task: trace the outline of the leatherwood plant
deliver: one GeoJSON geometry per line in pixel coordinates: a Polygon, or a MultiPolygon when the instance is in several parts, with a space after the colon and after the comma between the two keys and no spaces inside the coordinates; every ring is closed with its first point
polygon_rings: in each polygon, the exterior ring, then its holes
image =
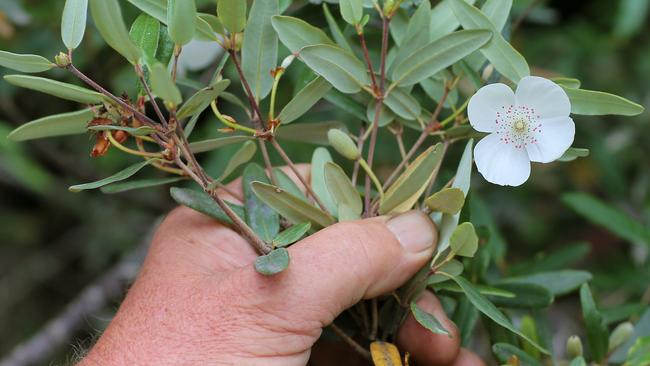
{"type": "MultiPolygon", "coordinates": [[[[502,241],[480,201],[469,200],[473,162],[487,181],[502,185],[519,186],[528,179],[532,162],[566,161],[589,155],[588,149],[571,147],[576,129],[570,115],[639,114],[644,108],[616,95],[582,89],[577,79],[531,77],[528,62],[509,42],[511,0],[451,0],[435,1],[397,0],[339,0],[317,7],[300,0],[218,0],[208,13],[197,12],[195,0],[67,0],[62,19],[62,37],[66,50],[52,59],[0,51],[0,65],[25,73],[41,73],[56,68],[66,70],[88,87],[27,75],[6,75],[6,82],[78,103],[84,108],[68,113],[43,117],[19,127],[8,136],[16,141],[89,132],[96,139],[90,155],[98,157],[115,148],[140,160],[106,179],[69,187],[72,192],[101,188],[106,194],[190,181],[201,189],[171,187],[173,200],[232,226],[261,254],[254,266],[262,276],[274,276],[290,266],[289,247],[299,239],[341,221],[402,213],[415,208],[428,212],[439,228],[439,242],[432,260],[407,285],[387,296],[364,301],[351,308],[330,327],[358,352],[379,364],[401,364],[403,358],[392,344],[396,331],[409,313],[432,333],[450,334],[433,315],[416,306],[415,299],[427,288],[437,293],[468,344],[478,319],[485,319],[495,355],[503,363],[537,365],[551,357],[548,342],[539,329],[554,298],[580,290],[592,360],[603,362],[629,333],[629,323],[611,340],[586,283],[592,277],[587,272],[570,270],[508,276],[504,269],[502,241]],[[75,51],[82,42],[87,22],[88,6],[96,29],[108,45],[132,65],[138,95],[115,95],[75,66],[75,51]],[[198,41],[217,43],[223,51],[211,67],[207,78],[192,81],[180,76],[179,59],[188,43],[198,41]],[[283,139],[319,144],[311,158],[311,182],[303,178],[282,146],[283,139]],[[240,146],[222,173],[213,177],[201,165],[196,155],[235,144],[240,146]],[[224,184],[243,164],[244,206],[228,203],[219,196],[224,184]],[[195,142],[191,133],[206,114],[213,114],[219,124],[211,127],[219,137],[195,142]],[[386,149],[401,161],[394,166],[376,169],[377,151],[386,149]],[[294,181],[271,164],[270,154],[277,154],[300,180],[294,181]],[[120,10],[131,5],[141,12],[128,31],[120,10]],[[315,108],[328,110],[341,121],[312,122],[315,108]],[[164,177],[130,180],[143,169],[164,171],[164,177]],[[461,143],[459,161],[448,161],[446,152],[461,143]],[[444,163],[451,173],[445,180],[437,179],[444,163]],[[296,16],[322,17],[314,26],[296,16]],[[249,163],[259,151],[265,166],[249,163]],[[224,68],[234,69],[234,80],[225,79],[224,68]],[[221,112],[235,108],[243,110],[234,117],[221,112]],[[279,97],[278,90],[293,90],[293,95],[279,97]],[[383,144],[376,143],[381,129],[386,137],[383,144]],[[343,167],[335,162],[331,153],[336,152],[343,167]],[[415,131],[417,139],[403,139],[415,131]],[[519,337],[508,337],[503,328],[519,337]]],[[[569,339],[569,354],[576,365],[585,364],[580,338],[569,339]]],[[[638,358],[648,346],[648,340],[636,346],[638,358]]]]}

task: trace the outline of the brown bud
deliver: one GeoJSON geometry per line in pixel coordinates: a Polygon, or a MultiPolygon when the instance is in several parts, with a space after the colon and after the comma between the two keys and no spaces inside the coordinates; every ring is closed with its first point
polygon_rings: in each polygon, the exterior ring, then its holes
{"type": "Polygon", "coordinates": [[[119,130],[114,132],[113,131],[113,136],[117,142],[118,142],[121,144],[125,142],[128,138],[129,135],[124,131],[119,130]]]}
{"type": "Polygon", "coordinates": [[[107,138],[105,131],[100,131],[100,132],[96,134],[96,142],[91,152],[91,156],[94,157],[99,157],[105,155],[110,147],[110,143],[107,138]]]}

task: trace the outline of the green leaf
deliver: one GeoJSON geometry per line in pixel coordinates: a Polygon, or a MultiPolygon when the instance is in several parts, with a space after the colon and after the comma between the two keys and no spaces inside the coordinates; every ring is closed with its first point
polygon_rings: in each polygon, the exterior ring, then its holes
{"type": "Polygon", "coordinates": [[[472,338],[473,331],[479,318],[479,312],[467,298],[468,297],[460,297],[457,307],[453,315],[453,321],[458,327],[461,337],[461,343],[463,347],[468,347],[472,338]]]}
{"type": "Polygon", "coordinates": [[[339,5],[341,14],[343,19],[348,23],[352,25],[356,25],[360,23],[360,22],[363,17],[363,0],[339,0],[339,5]]]}
{"type": "Polygon", "coordinates": [[[115,194],[138,189],[149,188],[165,185],[178,182],[187,179],[183,177],[170,177],[168,178],[156,178],[137,180],[118,183],[108,185],[101,188],[101,192],[107,194],[115,194]]]}
{"type": "Polygon", "coordinates": [[[369,83],[366,67],[355,55],[337,46],[320,44],[321,45],[306,46],[300,50],[300,57],[314,72],[322,76],[341,92],[349,94],[359,92],[361,88],[369,83]]]}
{"type": "Polygon", "coordinates": [[[146,166],[158,161],[157,159],[149,159],[132,165],[121,171],[111,176],[98,181],[82,184],[76,185],[69,187],[69,191],[74,192],[79,192],[84,190],[88,190],[100,188],[107,185],[117,182],[122,181],[129,178],[146,166]]]}
{"type": "Polygon", "coordinates": [[[646,109],[642,106],[622,97],[604,92],[572,88],[560,85],[568,95],[571,102],[571,113],[582,115],[614,115],[633,116],[641,114],[646,109]]]}
{"type": "Polygon", "coordinates": [[[396,88],[391,91],[385,98],[384,103],[387,106],[396,114],[401,117],[408,120],[416,120],[419,118],[422,111],[420,104],[411,94],[402,89],[396,88]]]}
{"type": "Polygon", "coordinates": [[[446,263],[436,270],[436,272],[443,272],[447,275],[437,274],[433,274],[427,277],[427,286],[433,285],[439,283],[449,280],[449,277],[445,275],[455,276],[459,276],[463,272],[464,268],[463,263],[455,259],[453,259],[446,263]]]}
{"type": "Polygon", "coordinates": [[[246,26],[247,0],[219,0],[217,3],[217,13],[220,20],[224,27],[231,33],[235,33],[242,32],[246,26]]]}
{"type": "MultiPolygon", "coordinates": [[[[258,181],[266,184],[270,183],[265,171],[260,165],[251,162],[244,170],[242,176],[242,180],[245,203],[245,218],[246,222],[260,238],[266,242],[269,242],[277,236],[280,227],[279,216],[276,212],[257,197],[252,190],[251,185],[252,181],[258,181]]],[[[253,142],[247,142],[252,144],[255,146],[253,142]]]]}
{"type": "Polygon", "coordinates": [[[156,63],[151,69],[150,79],[151,77],[151,89],[156,95],[172,105],[179,105],[182,101],[182,96],[177,86],[176,86],[166,68],[161,63],[156,63]]]}
{"type": "Polygon", "coordinates": [[[335,215],[337,214],[337,205],[332,195],[327,187],[327,183],[325,179],[325,168],[326,164],[333,161],[331,155],[327,149],[322,147],[314,149],[311,162],[311,183],[313,192],[316,194],[329,212],[335,215]]]}
{"type": "Polygon", "coordinates": [[[635,327],[634,333],[630,340],[623,345],[619,348],[610,356],[608,360],[610,363],[614,363],[619,364],[624,362],[630,350],[634,345],[638,339],[650,336],[650,311],[646,303],[646,308],[645,312],[641,315],[640,319],[636,322],[635,327]]]}
{"type": "Polygon", "coordinates": [[[220,176],[217,180],[218,182],[222,182],[229,176],[239,167],[252,159],[257,151],[257,144],[253,141],[245,141],[242,145],[230,158],[224,170],[220,176]]]}
{"type": "Polygon", "coordinates": [[[486,0],[486,1],[481,8],[481,10],[491,21],[497,31],[501,32],[506,24],[513,4],[513,0],[486,0]]]}
{"type": "Polygon", "coordinates": [[[440,322],[434,315],[427,312],[420,308],[415,302],[411,302],[410,309],[416,321],[425,328],[431,332],[435,334],[443,334],[448,335],[451,339],[451,335],[449,332],[440,322]]]}
{"type": "Polygon", "coordinates": [[[310,222],[316,228],[322,228],[334,224],[334,220],[330,215],[299,198],[277,187],[259,182],[253,182],[251,185],[254,192],[259,198],[279,213],[290,221],[294,223],[310,222]]]}
{"type": "Polygon", "coordinates": [[[585,357],[580,356],[573,359],[569,365],[570,366],[587,366],[587,364],[584,358],[585,357]]]}
{"type": "Polygon", "coordinates": [[[585,157],[589,156],[590,152],[589,149],[583,148],[578,148],[570,147],[557,161],[565,162],[569,162],[575,160],[579,157],[585,157]]]}
{"type": "Polygon", "coordinates": [[[344,124],[338,121],[324,121],[326,122],[308,123],[303,123],[293,124],[279,128],[277,134],[278,139],[303,143],[308,143],[318,145],[328,145],[329,143],[327,134],[330,129],[345,128],[344,124]]]}
{"type": "MultiPolygon", "coordinates": [[[[195,0],[167,0],[167,25],[169,29],[169,35],[176,45],[184,45],[190,42],[194,36],[196,28],[196,21],[197,13],[195,0]]],[[[221,2],[225,0],[220,0],[221,2]]]]}
{"type": "Polygon", "coordinates": [[[139,48],[143,51],[145,64],[151,65],[154,62],[160,41],[161,26],[159,21],[147,14],[143,13],[136,18],[132,25],[129,33],[131,38],[139,48]]]}
{"type": "Polygon", "coordinates": [[[282,169],[275,167],[272,171],[277,184],[280,188],[301,199],[309,203],[309,201],[303,192],[296,184],[282,169]]]}
{"type": "Polygon", "coordinates": [[[393,74],[393,79],[394,83],[400,86],[410,86],[426,79],[436,74],[442,70],[452,65],[478,49],[491,39],[492,33],[485,30],[466,30],[456,32],[438,39],[421,48],[416,50],[395,67],[393,74]]]}
{"type": "Polygon", "coordinates": [[[393,74],[395,67],[400,64],[410,56],[413,52],[429,43],[429,35],[430,17],[431,9],[430,2],[426,1],[421,1],[417,9],[409,19],[408,24],[400,42],[396,53],[394,59],[390,58],[387,63],[389,64],[389,74],[393,74]]]}
{"type": "Polygon", "coordinates": [[[321,44],[328,44],[333,45],[334,43],[322,30],[309,24],[302,20],[297,18],[286,16],[274,16],[272,19],[272,25],[279,37],[281,42],[293,53],[299,52],[305,46],[321,44]]]}
{"type": "Polygon", "coordinates": [[[271,71],[275,69],[277,65],[278,49],[278,37],[271,24],[271,18],[279,13],[279,9],[278,0],[254,0],[249,16],[248,25],[244,34],[242,54],[242,66],[244,75],[249,83],[254,96],[256,100],[260,100],[266,97],[271,90],[273,82],[271,71]]]}
{"type": "Polygon", "coordinates": [[[457,17],[459,21],[465,29],[486,29],[492,31],[493,35],[489,42],[481,49],[481,53],[493,64],[496,70],[507,78],[516,83],[524,77],[530,75],[529,67],[524,57],[511,46],[496,29],[488,17],[475,7],[467,3],[463,0],[450,0],[450,5],[457,17]]]}
{"type": "Polygon", "coordinates": [[[332,162],[326,162],[324,168],[324,175],[326,187],[337,206],[344,205],[350,210],[351,214],[346,218],[351,219],[359,219],[363,209],[363,204],[359,193],[341,167],[332,162]]]}
{"type": "Polygon", "coordinates": [[[257,258],[254,265],[257,272],[265,276],[272,276],[280,273],[287,269],[289,265],[290,261],[289,253],[286,248],[281,248],[271,251],[269,254],[261,256],[257,258]]]}
{"type": "Polygon", "coordinates": [[[98,30],[107,44],[119,53],[132,64],[137,64],[142,52],[133,42],[130,38],[126,27],[123,21],[121,9],[117,0],[90,0],[90,10],[95,24],[98,30]]]}
{"type": "Polygon", "coordinates": [[[575,290],[583,284],[591,280],[592,276],[589,272],[577,270],[560,270],[556,271],[541,272],[529,275],[505,278],[501,282],[502,284],[509,283],[535,284],[546,288],[554,296],[560,296],[570,293],[575,290]]]}
{"type": "Polygon", "coordinates": [[[198,91],[193,95],[182,105],[177,114],[177,118],[180,120],[199,114],[205,110],[210,104],[213,101],[230,85],[230,81],[226,79],[221,80],[216,82],[209,86],[198,91]]]}
{"type": "Polygon", "coordinates": [[[328,81],[321,77],[316,77],[295,95],[293,99],[283,108],[277,117],[281,124],[285,125],[294,121],[304,114],[328,93],[331,89],[331,85],[328,81]]]}
{"type": "Polygon", "coordinates": [[[302,238],[311,228],[311,222],[304,222],[302,223],[296,224],[283,231],[275,237],[272,241],[273,246],[277,248],[281,247],[285,247],[296,242],[302,238]]]}
{"type": "Polygon", "coordinates": [[[464,222],[456,227],[450,238],[450,246],[453,253],[460,256],[473,257],[478,248],[478,237],[472,223],[468,222],[464,222]]]}
{"type": "Polygon", "coordinates": [[[83,38],[85,32],[87,17],[88,0],[66,0],[62,16],[61,31],[62,40],[68,49],[76,49],[80,44],[83,38]]]}
{"type": "Polygon", "coordinates": [[[17,128],[10,133],[6,138],[16,141],[23,141],[49,137],[82,134],[86,132],[87,123],[96,115],[91,109],[84,109],[84,110],[48,116],[29,122],[17,128]]]}
{"type": "MultiPolygon", "coordinates": [[[[588,243],[581,242],[579,243],[564,245],[560,248],[552,252],[543,252],[536,254],[531,260],[523,261],[511,265],[508,271],[510,275],[515,275],[528,274],[540,272],[557,270],[570,267],[571,265],[584,259],[589,252],[591,245],[588,243]]],[[[474,215],[471,217],[474,219],[474,215]]]]}
{"type": "Polygon", "coordinates": [[[221,35],[226,35],[226,32],[221,22],[217,16],[212,14],[202,13],[197,13],[197,19],[196,23],[197,31],[195,38],[201,40],[218,40],[218,38],[214,36],[214,33],[217,33],[221,35]]]}
{"type": "Polygon", "coordinates": [[[578,213],[597,225],[601,226],[618,236],[633,243],[643,243],[650,247],[650,229],[632,218],[628,215],[608,205],[604,202],[586,193],[568,193],[563,195],[562,201],[578,213]]]}
{"type": "Polygon", "coordinates": [[[395,182],[388,188],[380,205],[379,211],[381,215],[392,213],[401,213],[410,210],[417,201],[424,191],[432,178],[435,170],[442,158],[443,153],[442,144],[438,143],[425,151],[415,159],[395,182]]]}
{"type": "MultiPolygon", "coordinates": [[[[442,0],[431,10],[430,29],[430,39],[433,40],[437,39],[450,33],[457,29],[460,25],[450,5],[450,0],[442,0]]],[[[476,0],[466,0],[467,3],[474,4],[476,0]]]]}
{"type": "Polygon", "coordinates": [[[459,213],[463,206],[465,201],[465,199],[463,191],[457,188],[445,188],[440,191],[435,193],[424,201],[425,205],[435,212],[441,212],[453,215],[459,213]]]}
{"type": "MultiPolygon", "coordinates": [[[[203,191],[199,191],[185,188],[172,187],[170,190],[170,194],[175,201],[179,204],[190,208],[224,223],[231,224],[232,220],[227,215],[209,195],[203,191]]],[[[226,202],[226,203],[235,213],[238,217],[243,218],[245,214],[242,206],[237,205],[226,202]]]]}
{"type": "Polygon", "coordinates": [[[603,360],[607,354],[608,350],[609,333],[602,316],[597,309],[590,289],[588,284],[584,283],[580,289],[580,298],[590,352],[594,361],[599,362],[603,360]]]}
{"type": "Polygon", "coordinates": [[[252,140],[254,137],[243,135],[239,135],[237,136],[229,136],[211,139],[194,142],[190,144],[190,149],[194,154],[208,152],[229,145],[252,140]]]}
{"type": "Polygon", "coordinates": [[[339,27],[336,20],[332,15],[327,5],[324,1],[323,6],[323,10],[328,26],[329,30],[337,44],[341,47],[351,52],[353,51],[349,44],[345,36],[339,27]]]}
{"type": "MultiPolygon", "coordinates": [[[[223,29],[218,21],[215,23],[213,15],[209,14],[198,13],[195,19],[195,26],[196,30],[195,35],[195,39],[217,41],[218,39],[214,34],[214,32],[224,34],[223,29]]],[[[167,0],[127,0],[133,5],[145,13],[155,18],[163,24],[167,25],[167,0]]],[[[167,64],[166,63],[161,60],[162,64],[167,64]]]]}
{"type": "Polygon", "coordinates": [[[0,66],[8,68],[17,71],[27,73],[37,73],[49,70],[57,66],[42,56],[26,54],[16,54],[0,50],[0,66]]]}
{"type": "Polygon", "coordinates": [[[538,361],[534,358],[522,350],[511,344],[505,343],[495,343],[492,347],[492,351],[497,358],[499,362],[503,363],[507,363],[512,356],[516,356],[519,361],[521,366],[542,366],[542,363],[538,361]]]}
{"type": "MultiPolygon", "coordinates": [[[[475,289],[481,294],[487,296],[497,297],[512,298],[517,297],[514,293],[498,288],[485,285],[475,285],[475,289]]],[[[447,291],[455,293],[464,293],[464,289],[456,283],[452,282],[448,282],[446,283],[441,283],[435,284],[431,287],[437,291],[447,291]]],[[[451,277],[447,276],[448,280],[451,277]]]]}
{"type": "Polygon", "coordinates": [[[37,91],[63,99],[85,104],[100,104],[108,100],[102,94],[79,86],[45,78],[26,75],[7,75],[3,78],[11,84],[19,87],[37,91]]]}
{"type": "Polygon", "coordinates": [[[581,84],[580,80],[573,78],[559,77],[555,77],[557,78],[551,78],[550,80],[561,86],[568,88],[573,88],[578,89],[581,85],[581,84]]]}
{"type": "MultiPolygon", "coordinates": [[[[466,146],[460,161],[456,173],[456,175],[451,187],[460,189],[464,194],[466,196],[469,190],[472,168],[472,154],[473,140],[469,140],[466,146]]],[[[457,226],[460,219],[460,213],[452,215],[448,214],[443,214],[439,228],[439,236],[438,253],[449,247],[449,241],[452,234],[457,226]]]]}
{"type": "MultiPolygon", "coordinates": [[[[168,66],[172,58],[175,46],[173,42],[169,36],[168,28],[165,26],[161,26],[160,32],[160,36],[157,51],[156,49],[155,59],[164,65],[168,66]]],[[[225,56],[224,59],[228,59],[225,56]]]]}
{"type": "Polygon", "coordinates": [[[496,287],[514,294],[516,296],[511,298],[497,297],[490,298],[496,306],[507,308],[512,308],[535,309],[545,308],[551,305],[554,299],[553,295],[549,290],[542,286],[528,283],[500,283],[496,287]]]}
{"type": "MultiPolygon", "coordinates": [[[[380,108],[380,113],[378,123],[378,127],[384,127],[395,121],[396,117],[395,113],[385,104],[382,104],[380,108]]],[[[377,100],[373,99],[368,102],[366,113],[366,120],[374,122],[377,100]]]]}
{"type": "Polygon", "coordinates": [[[466,295],[470,302],[482,313],[504,328],[516,334],[533,345],[537,349],[544,354],[549,355],[549,352],[516,329],[511,323],[509,319],[485,297],[475,289],[471,283],[462,277],[452,277],[452,280],[458,284],[466,295]]]}
{"type": "Polygon", "coordinates": [[[360,105],[357,101],[350,96],[342,93],[332,88],[329,93],[326,94],[325,99],[330,103],[338,107],[341,111],[345,112],[354,117],[362,121],[367,121],[369,122],[373,120],[366,120],[366,114],[364,111],[365,108],[360,105]]]}
{"type": "Polygon", "coordinates": [[[634,344],[630,349],[628,353],[627,361],[625,365],[632,366],[642,366],[650,364],[650,335],[645,337],[639,337],[634,344]]]}
{"type": "Polygon", "coordinates": [[[97,131],[124,131],[133,136],[146,136],[155,133],[155,129],[151,127],[147,126],[135,127],[130,127],[115,125],[94,125],[86,127],[88,130],[97,131]]]}

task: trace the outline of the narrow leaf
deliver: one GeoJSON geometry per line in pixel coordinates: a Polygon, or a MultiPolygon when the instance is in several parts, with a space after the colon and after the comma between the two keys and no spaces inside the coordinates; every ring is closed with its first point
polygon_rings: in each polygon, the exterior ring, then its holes
{"type": "Polygon", "coordinates": [[[61,31],[62,40],[68,49],[76,49],[80,44],[83,38],[85,31],[87,19],[87,14],[88,0],[66,0],[62,16],[61,31]]]}
{"type": "Polygon", "coordinates": [[[534,358],[522,350],[513,345],[506,343],[496,343],[492,346],[492,350],[500,363],[506,363],[510,360],[512,356],[516,356],[521,366],[542,366],[542,363],[538,361],[534,358]]]}
{"type": "Polygon", "coordinates": [[[309,202],[309,201],[303,192],[293,180],[280,168],[274,167],[272,171],[277,184],[280,188],[297,197],[304,201],[309,202]]]}
{"type": "Polygon", "coordinates": [[[565,162],[569,162],[575,160],[580,157],[585,157],[589,156],[590,152],[589,149],[583,148],[578,148],[570,147],[557,161],[565,162]]]}
{"type": "Polygon", "coordinates": [[[63,99],[73,101],[84,104],[100,104],[108,100],[102,94],[79,86],[58,81],[45,78],[26,75],[5,75],[4,79],[11,84],[19,87],[37,91],[63,99]]]}
{"type": "Polygon", "coordinates": [[[512,324],[509,319],[484,296],[475,289],[471,283],[462,277],[452,277],[453,282],[454,281],[460,286],[467,297],[477,309],[496,323],[501,326],[516,334],[533,345],[537,349],[544,354],[549,355],[549,352],[535,342],[518,331],[512,324]]]}
{"type": "Polygon", "coordinates": [[[57,66],[42,56],[25,54],[16,54],[0,50],[0,66],[8,68],[17,71],[27,73],[37,73],[49,70],[57,66]]]}
{"type": "Polygon", "coordinates": [[[337,89],[344,93],[355,93],[360,91],[362,87],[369,83],[366,67],[355,55],[337,46],[329,45],[315,45],[305,47],[300,50],[300,57],[312,70],[326,79],[337,89]]]}
{"type": "Polygon", "coordinates": [[[88,126],[87,129],[93,131],[123,131],[133,136],[146,136],[155,133],[155,129],[151,127],[147,126],[135,127],[129,127],[117,125],[94,125],[92,126],[88,126]]]}
{"type": "Polygon", "coordinates": [[[171,76],[163,65],[157,62],[151,69],[151,86],[152,90],[157,96],[174,105],[179,105],[182,101],[182,97],[178,88],[172,80],[171,76]]]}
{"type": "Polygon", "coordinates": [[[177,114],[177,118],[180,120],[199,114],[205,110],[210,104],[213,101],[230,85],[230,81],[226,79],[223,79],[213,84],[198,91],[193,95],[182,105],[177,114]]]}
{"type": "Polygon", "coordinates": [[[277,137],[282,140],[294,141],[301,143],[308,143],[318,145],[329,145],[327,134],[330,129],[345,128],[344,124],[338,121],[326,121],[324,122],[291,124],[291,125],[280,128],[277,133],[277,137]]]}
{"type": "Polygon", "coordinates": [[[390,187],[386,192],[380,206],[379,210],[380,214],[397,213],[405,212],[411,209],[412,207],[419,198],[432,178],[435,170],[442,158],[442,146],[440,143],[428,149],[415,159],[412,163],[390,187]]]}
{"type": "MultiPolygon", "coordinates": [[[[215,36],[214,32],[224,34],[223,28],[217,20],[218,26],[213,19],[214,15],[208,14],[198,13],[194,21],[196,29],[195,35],[195,39],[215,41],[219,39],[215,36]],[[214,25],[216,29],[212,30],[214,25]]],[[[127,0],[133,5],[145,13],[155,18],[163,24],[167,25],[167,4],[166,0],[127,0]]]]}
{"type": "Polygon", "coordinates": [[[302,223],[296,224],[283,231],[275,237],[272,241],[273,247],[284,247],[294,243],[301,239],[311,228],[311,223],[309,222],[302,223]]]}
{"type": "Polygon", "coordinates": [[[325,165],[333,161],[331,155],[327,149],[322,147],[314,149],[311,162],[311,187],[314,192],[324,204],[329,212],[335,215],[337,214],[337,205],[332,195],[327,187],[327,183],[325,179],[325,165]]]}
{"type": "Polygon", "coordinates": [[[297,18],[286,16],[274,16],[272,19],[272,25],[279,37],[281,42],[293,53],[298,52],[305,46],[321,44],[328,44],[333,45],[334,43],[322,30],[309,24],[302,20],[297,18]]]}
{"type": "Polygon", "coordinates": [[[326,2],[323,2],[323,10],[328,26],[329,30],[337,44],[341,47],[347,50],[352,52],[352,49],[349,44],[345,36],[339,27],[336,20],[332,15],[326,2]]]}
{"type": "Polygon", "coordinates": [[[251,163],[245,168],[242,175],[242,180],[245,203],[245,221],[262,240],[269,242],[275,238],[278,234],[280,225],[279,220],[279,216],[275,211],[256,196],[252,190],[251,185],[252,181],[258,181],[269,185],[269,180],[264,169],[259,164],[251,163]]]}
{"type": "Polygon", "coordinates": [[[183,177],[170,177],[168,178],[157,178],[137,180],[118,183],[108,185],[101,188],[102,193],[109,194],[115,194],[138,189],[149,188],[165,185],[178,182],[187,179],[183,177]]]}
{"type": "Polygon", "coordinates": [[[589,285],[585,283],[581,286],[580,293],[580,298],[584,320],[586,328],[588,342],[590,351],[594,361],[599,362],[604,359],[608,351],[609,337],[609,333],[601,313],[597,310],[589,285]]]}
{"type": "Polygon", "coordinates": [[[434,315],[427,312],[420,308],[415,302],[411,302],[410,309],[416,321],[425,328],[435,334],[447,334],[451,339],[451,335],[449,332],[440,322],[434,315]]]}
{"type": "Polygon", "coordinates": [[[511,283],[534,284],[539,285],[545,288],[555,296],[559,296],[567,294],[575,290],[585,283],[591,280],[592,276],[589,272],[577,270],[560,270],[554,271],[541,272],[524,276],[511,277],[503,279],[500,283],[511,283]]]}
{"type": "Polygon", "coordinates": [[[436,40],[419,49],[416,50],[395,67],[393,78],[394,83],[400,86],[407,86],[412,85],[432,76],[446,68],[461,60],[484,45],[491,39],[492,35],[491,31],[481,30],[466,30],[453,33],[436,40]]]}
{"type": "Polygon", "coordinates": [[[293,122],[308,111],[331,90],[331,85],[328,81],[321,77],[316,77],[295,95],[293,99],[285,106],[277,117],[281,124],[285,125],[293,122]]]}
{"type": "Polygon", "coordinates": [[[359,193],[341,167],[332,162],[327,162],[324,167],[324,174],[326,186],[335,203],[340,207],[340,205],[346,205],[349,209],[352,215],[348,215],[347,219],[359,219],[363,209],[363,204],[359,193]]]}
{"type": "Polygon", "coordinates": [[[549,306],[553,303],[554,297],[552,293],[546,288],[537,284],[509,283],[510,284],[500,283],[497,288],[510,292],[516,295],[510,298],[498,297],[490,298],[496,306],[507,308],[538,309],[545,308],[549,306]]]}
{"type": "Polygon", "coordinates": [[[251,185],[254,192],[259,198],[274,209],[283,216],[293,223],[310,222],[316,228],[326,227],[334,223],[333,218],[326,213],[301,199],[277,187],[259,182],[253,182],[251,185]]]}
{"type": "Polygon", "coordinates": [[[279,9],[278,0],[255,0],[250,10],[248,25],[244,34],[242,54],[242,66],[244,75],[249,83],[254,96],[256,100],[260,100],[266,97],[271,90],[273,82],[273,78],[271,72],[277,67],[278,47],[278,36],[271,24],[272,17],[279,14],[279,9]]]}
{"type": "Polygon", "coordinates": [[[190,150],[194,153],[202,153],[212,151],[225,146],[242,142],[249,141],[254,138],[250,136],[226,136],[228,137],[223,137],[205,140],[190,143],[190,150]]]}
{"type": "Polygon", "coordinates": [[[384,104],[390,108],[396,115],[408,120],[416,120],[419,118],[422,111],[421,107],[418,101],[408,92],[399,88],[396,88],[389,93],[384,100],[384,104]]]}
{"type": "Polygon", "coordinates": [[[90,10],[95,24],[98,30],[107,44],[127,59],[130,63],[134,64],[138,63],[141,55],[141,51],[133,42],[130,38],[122,17],[120,6],[117,0],[90,0],[90,10]]]}
{"type": "Polygon", "coordinates": [[[252,159],[257,151],[257,146],[255,142],[251,141],[245,141],[242,145],[231,157],[226,166],[224,170],[220,176],[216,181],[222,182],[229,176],[239,167],[252,159]]]}
{"type": "Polygon", "coordinates": [[[194,36],[196,25],[195,21],[197,14],[195,0],[167,0],[167,25],[169,30],[169,34],[172,40],[178,45],[184,45],[190,42],[194,36]]]}
{"type": "MultiPolygon", "coordinates": [[[[177,203],[190,208],[224,223],[231,224],[231,220],[227,215],[209,195],[203,191],[199,191],[185,188],[172,187],[170,190],[170,194],[177,203]]],[[[233,204],[227,202],[226,204],[233,210],[238,217],[243,218],[244,216],[244,208],[241,206],[233,204]]]]}
{"type": "Polygon", "coordinates": [[[614,115],[633,116],[641,114],[646,109],[638,104],[619,96],[603,92],[572,88],[561,85],[571,101],[571,111],[573,114],[586,115],[614,115]]]}
{"type": "Polygon", "coordinates": [[[157,161],[156,159],[149,159],[132,165],[121,171],[111,176],[95,182],[88,183],[76,185],[69,187],[70,192],[79,192],[84,190],[88,190],[100,188],[107,185],[117,182],[122,181],[129,178],[146,166],[151,164],[157,161]]]}
{"type": "Polygon", "coordinates": [[[49,137],[82,134],[86,132],[86,127],[88,123],[94,117],[95,113],[89,109],[79,111],[49,116],[29,122],[15,129],[8,135],[8,139],[16,141],[23,141],[49,137]]]}

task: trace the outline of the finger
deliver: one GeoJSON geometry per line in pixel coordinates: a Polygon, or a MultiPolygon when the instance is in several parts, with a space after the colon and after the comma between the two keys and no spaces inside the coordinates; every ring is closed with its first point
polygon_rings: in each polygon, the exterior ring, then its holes
{"type": "Polygon", "coordinates": [[[470,351],[466,349],[462,348],[458,356],[452,366],[485,366],[484,361],[480,359],[477,355],[470,351]]]}
{"type": "Polygon", "coordinates": [[[246,286],[256,298],[248,301],[272,301],[267,307],[276,305],[284,311],[292,311],[293,315],[307,321],[319,321],[323,326],[330,323],[334,317],[363,298],[372,298],[395,289],[412,277],[430,258],[437,239],[435,227],[428,216],[418,211],[411,211],[391,219],[384,217],[334,224],[301,241],[289,249],[291,262],[287,270],[277,276],[267,277],[258,274],[250,267],[246,268],[241,275],[246,286]]]}
{"type": "MultiPolygon", "coordinates": [[[[242,204],[241,198],[243,197],[243,191],[242,178],[240,176],[223,187],[217,190],[217,194],[225,200],[233,203],[242,204]]],[[[279,167],[304,193],[306,189],[301,182],[292,168],[288,166],[279,167]]],[[[307,183],[310,181],[310,164],[294,164],[295,169],[307,183]]]]}
{"type": "Polygon", "coordinates": [[[417,301],[418,306],[425,311],[435,316],[440,322],[443,327],[448,330],[451,336],[443,334],[435,334],[420,325],[411,313],[399,331],[397,340],[401,349],[410,353],[414,360],[420,364],[430,366],[447,365],[452,364],[459,354],[460,348],[460,335],[457,327],[446,315],[439,301],[432,293],[425,291],[417,301]]]}

